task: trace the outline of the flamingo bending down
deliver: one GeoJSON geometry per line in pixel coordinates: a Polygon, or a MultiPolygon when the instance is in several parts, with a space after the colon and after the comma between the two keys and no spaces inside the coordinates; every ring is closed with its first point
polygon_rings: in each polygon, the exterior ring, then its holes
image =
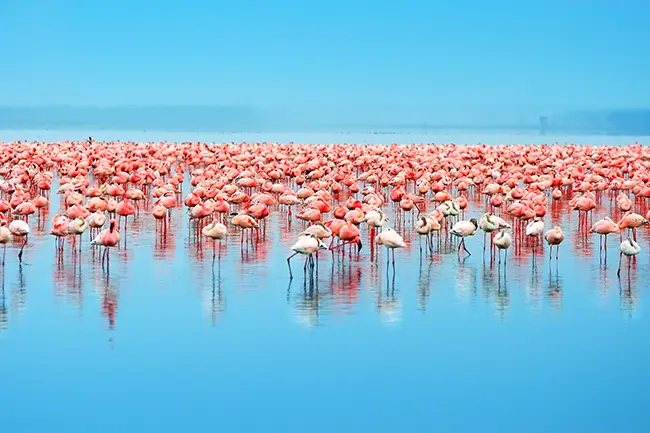
{"type": "Polygon", "coordinates": [[[19,255],[18,253],[19,262],[22,263],[22,257],[24,248],[27,244],[28,240],[28,236],[30,232],[30,229],[28,225],[25,221],[19,220],[12,220],[8,228],[11,234],[14,236],[23,237],[24,241],[20,250],[19,255]]]}
{"type": "Polygon", "coordinates": [[[307,256],[304,269],[306,273],[308,261],[311,266],[313,266],[313,254],[322,249],[327,249],[327,246],[323,242],[319,240],[317,236],[312,234],[301,235],[291,249],[294,253],[290,256],[287,259],[288,266],[290,274],[290,279],[293,279],[290,263],[291,258],[292,258],[298,254],[306,255],[307,256]]]}
{"type": "Polygon", "coordinates": [[[620,244],[619,265],[617,275],[620,279],[621,264],[622,260],[622,256],[624,255],[628,257],[628,275],[631,264],[631,257],[635,256],[639,254],[641,250],[641,248],[637,242],[629,238],[625,240],[620,244]]]}
{"type": "Polygon", "coordinates": [[[459,221],[455,223],[450,232],[453,235],[461,238],[458,250],[458,255],[460,259],[461,247],[471,257],[471,253],[466,248],[464,239],[467,237],[473,236],[476,232],[478,228],[478,224],[477,219],[473,218],[468,221],[459,221]]]}

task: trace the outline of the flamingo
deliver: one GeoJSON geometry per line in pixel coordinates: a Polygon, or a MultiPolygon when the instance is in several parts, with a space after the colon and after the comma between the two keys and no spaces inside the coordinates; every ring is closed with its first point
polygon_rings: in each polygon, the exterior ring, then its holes
{"type": "Polygon", "coordinates": [[[312,255],[322,249],[327,249],[327,246],[323,242],[319,240],[317,236],[312,234],[300,236],[296,242],[290,249],[294,252],[287,259],[288,266],[291,280],[293,276],[291,268],[290,261],[295,255],[300,254],[307,256],[304,269],[306,273],[308,262],[312,267],[314,261],[312,255]]]}
{"type": "Polygon", "coordinates": [[[407,246],[402,237],[396,231],[391,228],[387,228],[380,233],[375,237],[375,243],[378,245],[382,245],[386,247],[388,252],[387,257],[387,265],[389,262],[392,251],[392,263],[394,268],[395,262],[395,249],[400,248],[404,248],[407,246]]]}
{"type": "Polygon", "coordinates": [[[503,250],[505,255],[504,260],[504,267],[507,262],[507,251],[510,247],[512,243],[512,237],[508,232],[504,231],[500,231],[494,238],[494,245],[498,248],[499,254],[499,265],[501,262],[501,250],[503,250]]]}
{"type": "Polygon", "coordinates": [[[70,234],[76,237],[79,236],[79,250],[81,250],[81,236],[89,226],[87,220],[82,217],[77,217],[69,223],[68,228],[70,234]]]}
{"type": "Polygon", "coordinates": [[[428,243],[428,236],[431,231],[431,227],[428,218],[425,216],[420,216],[416,222],[415,229],[416,227],[416,231],[419,235],[419,244],[420,256],[422,253],[422,249],[421,240],[422,236],[427,236],[427,245],[428,243]]]}
{"type": "Polygon", "coordinates": [[[562,230],[559,226],[555,226],[554,228],[546,232],[545,239],[549,246],[549,260],[551,260],[552,254],[552,249],[554,245],[556,248],[556,260],[558,260],[559,254],[559,245],[563,242],[564,238],[564,234],[562,230]]]}
{"type": "Polygon", "coordinates": [[[641,250],[641,248],[637,242],[632,239],[628,238],[620,244],[619,265],[617,275],[620,279],[621,264],[623,255],[628,256],[628,276],[631,263],[631,258],[639,254],[641,250]]]}
{"type": "Polygon", "coordinates": [[[459,221],[455,223],[451,230],[451,234],[457,237],[461,237],[461,241],[458,248],[458,256],[460,259],[461,248],[470,256],[472,255],[467,249],[465,245],[465,238],[473,236],[476,232],[478,228],[478,221],[474,218],[472,218],[468,221],[459,221]]]}
{"type": "Polygon", "coordinates": [[[102,268],[104,268],[104,264],[106,261],[108,269],[110,263],[109,260],[109,248],[114,247],[119,244],[120,238],[119,232],[116,228],[116,222],[114,218],[110,220],[109,227],[101,232],[97,236],[91,243],[91,245],[96,246],[104,246],[104,251],[102,257],[102,268]]]}
{"type": "Polygon", "coordinates": [[[231,219],[230,223],[235,226],[241,228],[241,242],[243,245],[245,230],[250,230],[250,229],[259,227],[259,225],[255,219],[249,215],[245,213],[238,213],[231,219]]]}
{"type": "Polygon", "coordinates": [[[10,239],[11,233],[9,229],[7,228],[5,219],[1,221],[0,230],[0,244],[3,245],[3,258],[2,263],[3,267],[5,265],[6,249],[8,243],[10,239]]]}
{"type": "Polygon", "coordinates": [[[648,220],[639,214],[628,211],[618,223],[619,228],[622,230],[626,228],[632,230],[633,238],[636,242],[636,229],[649,224],[648,220]]]}
{"type": "Polygon", "coordinates": [[[499,230],[506,228],[511,228],[511,225],[501,218],[493,215],[489,213],[485,213],[479,220],[478,224],[480,229],[484,232],[483,243],[483,254],[485,253],[486,239],[487,235],[499,230]]]}
{"type": "Polygon", "coordinates": [[[535,245],[537,244],[537,240],[544,232],[544,223],[542,219],[538,217],[536,217],[526,225],[525,232],[526,236],[535,238],[533,245],[533,260],[535,257],[535,245]]]}
{"type": "Polygon", "coordinates": [[[610,217],[606,217],[594,223],[594,224],[590,230],[590,233],[598,233],[600,242],[599,245],[599,250],[602,254],[603,244],[604,243],[605,254],[607,250],[607,235],[620,231],[618,224],[614,222],[610,217]],[[603,236],[605,238],[603,243],[603,236]]]}
{"type": "Polygon", "coordinates": [[[22,257],[24,249],[28,242],[28,237],[30,232],[30,228],[28,224],[24,221],[17,219],[10,222],[8,229],[13,236],[20,237],[24,240],[18,255],[19,263],[22,263],[22,257]]]}
{"type": "Polygon", "coordinates": [[[209,224],[202,229],[202,235],[213,240],[213,260],[214,260],[216,252],[215,253],[216,241],[225,239],[227,234],[227,227],[222,223],[215,220],[209,224]]]}

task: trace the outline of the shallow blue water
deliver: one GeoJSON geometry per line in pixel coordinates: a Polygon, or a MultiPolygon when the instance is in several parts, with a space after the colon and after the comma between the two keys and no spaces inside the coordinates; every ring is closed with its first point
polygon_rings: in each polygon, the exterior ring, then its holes
{"type": "MultiPolygon", "coordinates": [[[[641,232],[643,251],[629,273],[624,265],[620,282],[616,277],[619,239],[610,235],[607,265],[601,264],[597,238],[578,235],[578,216],[561,207],[547,214],[546,225],[560,223],[568,236],[561,249],[559,263],[550,265],[546,249],[532,265],[530,247],[511,251],[506,272],[481,254],[482,242],[480,235],[467,241],[473,255],[460,262],[453,247],[442,245],[434,257],[419,259],[418,239],[407,233],[409,249],[397,252],[395,271],[386,268],[384,250],[371,253],[368,242],[359,257],[321,255],[317,278],[303,277],[301,260],[292,262],[296,277],[290,285],[285,258],[301,225],[295,221],[289,229],[284,214],[273,212],[264,240],[241,247],[239,234],[233,231],[213,267],[211,244],[196,245],[183,209],[174,210],[167,237],[155,233],[153,219],[145,212],[128,228],[128,246],[111,252],[110,274],[103,273],[97,252],[92,252],[84,235],[81,257],[67,250],[58,255],[48,235],[50,215],[29,242],[22,268],[16,263],[17,243],[8,249],[0,300],[0,429],[7,432],[224,431],[392,432],[397,431],[493,432],[647,432],[647,391],[650,381],[649,319],[647,315],[650,237],[641,232]]],[[[606,214],[609,206],[603,203],[594,219],[606,214]]],[[[473,202],[471,215],[482,212],[473,202]]]]}

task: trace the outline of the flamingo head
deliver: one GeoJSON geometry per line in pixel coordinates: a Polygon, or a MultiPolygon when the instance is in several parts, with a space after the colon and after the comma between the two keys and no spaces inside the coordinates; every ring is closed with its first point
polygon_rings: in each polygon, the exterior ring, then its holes
{"type": "Polygon", "coordinates": [[[116,222],[114,218],[113,217],[110,221],[110,232],[113,232],[115,228],[116,222]]]}
{"type": "Polygon", "coordinates": [[[477,218],[471,218],[470,221],[477,229],[478,227],[478,223],[476,219],[477,218]]]}
{"type": "Polygon", "coordinates": [[[358,252],[360,252],[361,251],[363,246],[361,240],[359,236],[358,236],[354,238],[352,242],[353,243],[357,244],[358,252]]]}

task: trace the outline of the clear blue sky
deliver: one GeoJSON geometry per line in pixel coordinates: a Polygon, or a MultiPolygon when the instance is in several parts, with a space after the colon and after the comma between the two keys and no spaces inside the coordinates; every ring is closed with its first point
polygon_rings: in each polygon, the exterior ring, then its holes
{"type": "Polygon", "coordinates": [[[426,105],[461,110],[494,105],[503,107],[554,106],[585,108],[642,107],[650,101],[650,67],[648,22],[650,1],[551,0],[547,1],[362,1],[340,0],[245,1],[85,0],[0,0],[0,17],[3,35],[0,39],[0,105],[232,104],[259,106],[288,105],[418,107],[426,105]]]}

